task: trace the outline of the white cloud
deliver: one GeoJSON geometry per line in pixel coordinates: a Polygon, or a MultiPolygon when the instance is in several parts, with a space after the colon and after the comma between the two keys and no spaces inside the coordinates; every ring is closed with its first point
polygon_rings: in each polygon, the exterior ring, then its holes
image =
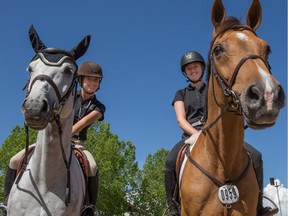
{"type": "MultiPolygon", "coordinates": [[[[279,212],[274,216],[288,216],[288,188],[285,188],[280,182],[278,179],[275,179],[275,185],[277,185],[277,187],[270,184],[266,184],[268,185],[264,188],[264,196],[268,197],[270,199],[276,204],[279,209],[279,212]],[[280,213],[280,211],[278,198],[278,194],[279,196],[281,211],[280,213]]],[[[267,206],[274,207],[272,203],[268,200],[264,198],[263,202],[264,206],[267,206]]]]}

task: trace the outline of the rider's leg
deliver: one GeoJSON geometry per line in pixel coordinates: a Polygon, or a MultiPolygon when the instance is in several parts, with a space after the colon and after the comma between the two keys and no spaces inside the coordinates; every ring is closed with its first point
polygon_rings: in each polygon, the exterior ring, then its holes
{"type": "Polygon", "coordinates": [[[18,170],[14,169],[13,169],[8,166],[5,177],[4,186],[4,202],[3,202],[6,206],[8,203],[8,198],[12,187],[16,177],[16,171],[18,170]]]}
{"type": "Polygon", "coordinates": [[[244,148],[249,152],[253,163],[253,167],[255,171],[256,176],[259,188],[259,193],[257,209],[257,216],[268,216],[276,214],[278,212],[278,208],[274,208],[266,207],[263,206],[263,167],[262,154],[252,146],[249,144],[245,142],[244,143],[244,148]]]}
{"type": "Polygon", "coordinates": [[[86,150],[82,151],[84,152],[86,156],[89,163],[89,167],[88,186],[89,204],[91,204],[93,208],[90,208],[86,210],[86,216],[94,215],[96,208],[96,203],[98,198],[99,190],[99,173],[96,162],[95,162],[94,158],[90,152],[86,150]]]}
{"type": "Polygon", "coordinates": [[[96,175],[91,177],[88,177],[88,187],[89,203],[93,205],[93,208],[94,208],[95,205],[95,209],[88,209],[86,212],[86,215],[94,215],[96,207],[97,199],[98,199],[99,187],[99,173],[97,169],[96,175]]]}
{"type": "Polygon", "coordinates": [[[178,209],[178,204],[175,199],[174,195],[174,191],[176,186],[176,177],[175,170],[177,157],[180,150],[184,144],[185,139],[183,139],[175,145],[169,153],[165,164],[164,175],[164,182],[165,186],[166,196],[167,207],[169,207],[169,215],[180,215],[180,213],[178,209]]]}
{"type": "Polygon", "coordinates": [[[8,199],[11,189],[16,178],[16,175],[17,167],[23,156],[25,152],[25,149],[23,149],[15,155],[10,159],[8,168],[7,169],[4,184],[4,204],[7,205],[8,201],[8,199]]]}

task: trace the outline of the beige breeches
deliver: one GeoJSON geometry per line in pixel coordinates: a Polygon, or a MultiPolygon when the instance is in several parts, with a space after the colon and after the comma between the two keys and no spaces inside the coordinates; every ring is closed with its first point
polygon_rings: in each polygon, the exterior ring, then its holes
{"type": "MultiPolygon", "coordinates": [[[[25,149],[23,149],[15,155],[10,159],[9,166],[12,169],[17,169],[17,167],[18,165],[25,153],[25,149]]],[[[33,147],[37,144],[33,144],[29,146],[29,150],[32,146],[33,147]]]]}

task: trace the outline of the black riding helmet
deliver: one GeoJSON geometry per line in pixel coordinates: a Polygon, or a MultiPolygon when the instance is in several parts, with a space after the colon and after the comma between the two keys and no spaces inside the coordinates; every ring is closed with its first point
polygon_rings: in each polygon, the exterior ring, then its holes
{"type": "MultiPolygon", "coordinates": [[[[81,86],[82,86],[82,81],[84,76],[99,77],[100,79],[100,84],[103,78],[103,73],[101,68],[100,65],[94,62],[84,62],[79,66],[78,73],[78,80],[81,86]]],[[[98,90],[100,87],[99,85],[99,87],[98,90]]]]}
{"type": "Polygon", "coordinates": [[[187,78],[188,78],[186,74],[185,73],[184,69],[185,65],[190,64],[188,63],[199,62],[203,65],[203,70],[201,78],[202,80],[202,76],[203,77],[206,65],[204,59],[201,54],[195,51],[189,51],[187,52],[182,56],[180,64],[181,70],[183,75],[187,78]]]}

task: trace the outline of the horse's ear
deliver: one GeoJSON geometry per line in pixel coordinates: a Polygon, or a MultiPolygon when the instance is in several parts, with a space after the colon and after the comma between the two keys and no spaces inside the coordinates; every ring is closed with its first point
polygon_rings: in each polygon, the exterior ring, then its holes
{"type": "Polygon", "coordinates": [[[253,0],[253,1],[250,6],[246,16],[246,25],[253,29],[254,31],[260,26],[262,18],[262,10],[261,5],[259,0],[253,0]]]}
{"type": "Polygon", "coordinates": [[[40,40],[39,36],[36,31],[33,25],[31,25],[29,29],[29,37],[32,47],[36,53],[41,50],[45,49],[46,47],[42,41],[40,40]]]}
{"type": "Polygon", "coordinates": [[[72,49],[70,51],[71,54],[74,58],[76,60],[82,56],[83,55],[84,55],[88,48],[90,43],[91,37],[91,35],[87,35],[79,44],[72,49]]]}
{"type": "Polygon", "coordinates": [[[225,18],[226,14],[226,12],[222,2],[222,0],[214,0],[214,1],[211,12],[211,18],[213,26],[214,26],[214,30],[213,35],[215,36],[217,32],[219,26],[221,25],[225,18]]]}

